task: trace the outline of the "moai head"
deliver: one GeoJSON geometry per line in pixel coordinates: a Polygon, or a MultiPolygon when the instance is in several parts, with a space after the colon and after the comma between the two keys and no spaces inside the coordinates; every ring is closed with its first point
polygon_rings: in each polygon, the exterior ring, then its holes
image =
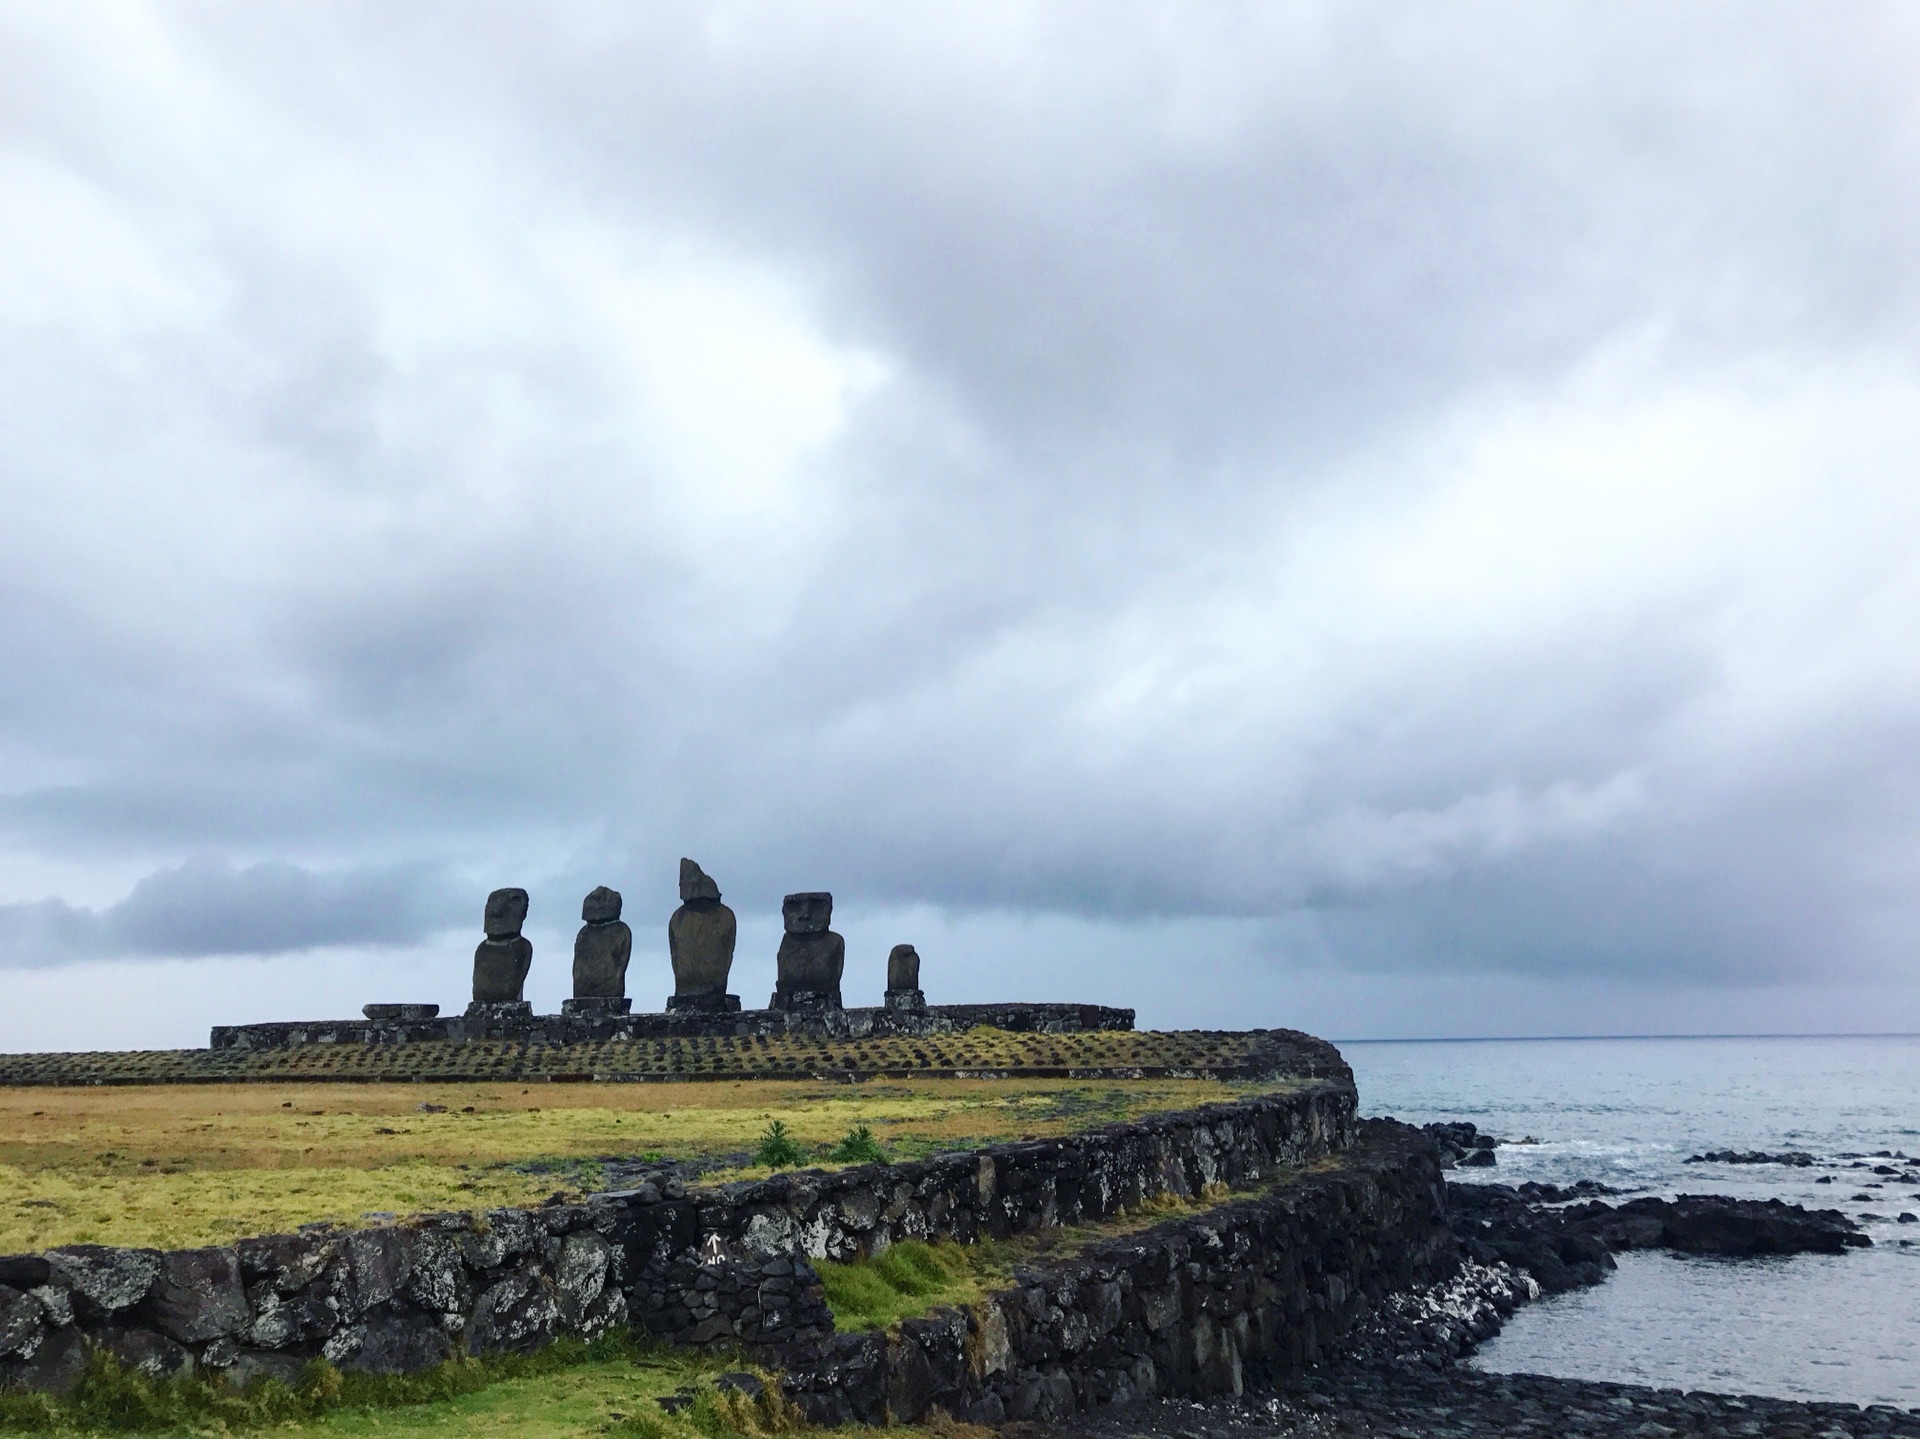
{"type": "Polygon", "coordinates": [[[887,986],[889,990],[908,991],[919,989],[920,958],[914,946],[903,944],[892,947],[888,959],[888,977],[887,986]]]}
{"type": "Polygon", "coordinates": [[[485,909],[485,931],[488,939],[507,939],[517,937],[520,933],[528,912],[528,894],[523,888],[502,888],[489,893],[485,909]]]}
{"type": "Polygon", "coordinates": [[[827,892],[803,892],[786,895],[783,904],[783,916],[786,933],[794,936],[824,933],[829,929],[832,911],[832,895],[827,892]]]}
{"type": "Polygon", "coordinates": [[[592,924],[607,923],[619,920],[622,910],[622,897],[620,893],[601,885],[589,893],[582,902],[582,918],[585,923],[592,924]]]}
{"type": "Polygon", "coordinates": [[[703,901],[718,901],[721,896],[716,881],[706,874],[696,862],[683,857],[680,861],[679,891],[682,902],[703,901]]]}

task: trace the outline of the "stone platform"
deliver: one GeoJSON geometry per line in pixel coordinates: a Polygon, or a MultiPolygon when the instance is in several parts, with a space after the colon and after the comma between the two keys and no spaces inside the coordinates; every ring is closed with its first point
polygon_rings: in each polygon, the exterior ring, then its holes
{"type": "Polygon", "coordinates": [[[770,1009],[734,1011],[679,1009],[661,1013],[570,1013],[538,1015],[501,1006],[473,1006],[467,1014],[426,1018],[387,1018],[387,1011],[425,1006],[371,1006],[381,1018],[268,1022],[212,1027],[209,1047],[214,1051],[283,1049],[307,1045],[389,1045],[425,1042],[508,1040],[547,1045],[697,1037],[769,1038],[788,1035],[828,1039],[846,1039],[943,1035],[983,1027],[1019,1033],[1066,1034],[1133,1030],[1135,1013],[1132,1009],[1065,1002],[926,1006],[918,1010],[887,1007],[864,1007],[796,1012],[770,1009]]]}

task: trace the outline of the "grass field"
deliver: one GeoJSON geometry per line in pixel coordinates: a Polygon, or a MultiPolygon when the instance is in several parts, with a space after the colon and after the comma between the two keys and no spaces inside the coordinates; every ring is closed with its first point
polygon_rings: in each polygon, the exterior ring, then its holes
{"type": "Polygon", "coordinates": [[[716,1081],[633,1085],[469,1084],[268,1084],[0,1089],[0,1253],[78,1242],[177,1247],[223,1242],[323,1219],[350,1224],[413,1211],[535,1203],[558,1190],[577,1191],[598,1185],[602,1157],[739,1158],[776,1118],[806,1147],[825,1147],[865,1123],[898,1158],[1003,1139],[1068,1132],[1150,1111],[1185,1108],[1242,1095],[1252,1086],[1205,1080],[912,1080],[852,1084],[811,1081],[716,1081]]]}
{"type": "MultiPolygon", "coordinates": [[[[106,1366],[91,1371],[72,1395],[57,1399],[27,1392],[0,1392],[0,1432],[67,1435],[132,1433],[205,1436],[266,1431],[299,1439],[370,1439],[374,1436],[511,1436],[515,1439],[575,1439],[579,1436],[609,1436],[613,1439],[750,1439],[807,1431],[795,1410],[773,1391],[758,1400],[714,1384],[721,1373],[741,1367],[726,1356],[690,1350],[666,1350],[612,1334],[590,1344],[565,1339],[534,1355],[454,1362],[419,1375],[400,1377],[347,1376],[317,1364],[291,1389],[272,1383],[239,1393],[190,1377],[157,1384],[106,1366]]],[[[902,1428],[908,1439],[928,1431],[902,1428]]]]}

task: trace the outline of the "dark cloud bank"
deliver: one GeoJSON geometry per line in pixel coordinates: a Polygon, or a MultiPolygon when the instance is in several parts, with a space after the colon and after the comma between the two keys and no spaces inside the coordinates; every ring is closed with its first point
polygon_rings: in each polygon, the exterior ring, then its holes
{"type": "MultiPolygon", "coordinates": [[[[1869,1026],[1916,997],[1920,379],[1913,364],[1920,277],[1920,31],[1910,10],[1695,4],[1368,14],[1342,7],[352,6],[15,11],[0,56],[7,225],[0,232],[0,473],[10,510],[0,542],[0,845],[12,857],[0,964],[362,948],[459,955],[489,885],[526,882],[557,937],[586,887],[617,883],[645,926],[665,918],[676,856],[694,853],[756,914],[790,888],[831,887],[848,911],[1052,925],[1063,971],[1214,1021],[1287,1020],[1285,976],[1374,975],[1347,1032],[1421,1031],[1376,977],[1512,976],[1520,1028],[1581,1028],[1559,983],[1638,986],[1647,1030],[1672,989],[1858,988],[1839,1022],[1869,1026]],[[1191,995],[1206,964],[1268,979],[1272,1015],[1191,995]],[[1152,931],[1182,956],[1176,977],[1113,936],[1152,931]]],[[[977,986],[1047,990],[1031,963],[986,943],[954,960],[977,986]]]]}

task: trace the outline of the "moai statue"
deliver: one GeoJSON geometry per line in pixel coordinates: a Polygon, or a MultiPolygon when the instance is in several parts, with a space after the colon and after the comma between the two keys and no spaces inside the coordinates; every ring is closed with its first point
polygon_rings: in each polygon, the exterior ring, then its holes
{"type": "Polygon", "coordinates": [[[740,1011],[740,998],[726,992],[737,936],[737,922],[733,911],[722,903],[717,883],[691,859],[681,858],[679,888],[682,903],[669,920],[669,952],[675,979],[675,993],[668,999],[667,1008],[726,1012],[740,1011]]]}
{"type": "Polygon", "coordinates": [[[920,987],[920,959],[913,945],[901,944],[893,947],[889,954],[885,1004],[888,1009],[921,1012],[926,1006],[924,994],[920,987]]]}
{"type": "Polygon", "coordinates": [[[473,978],[473,1006],[478,1007],[514,1006],[530,1014],[532,1008],[523,1000],[523,987],[532,959],[532,944],[520,933],[528,912],[528,895],[523,888],[502,888],[489,894],[485,909],[486,938],[475,950],[473,978]]]}
{"type": "Polygon", "coordinates": [[[574,997],[562,1004],[563,1014],[625,1014],[631,1007],[625,992],[625,981],[632,948],[632,932],[620,919],[623,897],[616,891],[601,885],[585,897],[582,907],[583,926],[578,932],[574,948],[573,971],[574,997]]]}
{"type": "Polygon", "coordinates": [[[777,955],[777,987],[770,1001],[770,1008],[791,1011],[811,1011],[842,1008],[841,980],[844,967],[845,939],[830,930],[832,895],[825,892],[804,892],[786,895],[783,904],[785,932],[777,955]]]}

